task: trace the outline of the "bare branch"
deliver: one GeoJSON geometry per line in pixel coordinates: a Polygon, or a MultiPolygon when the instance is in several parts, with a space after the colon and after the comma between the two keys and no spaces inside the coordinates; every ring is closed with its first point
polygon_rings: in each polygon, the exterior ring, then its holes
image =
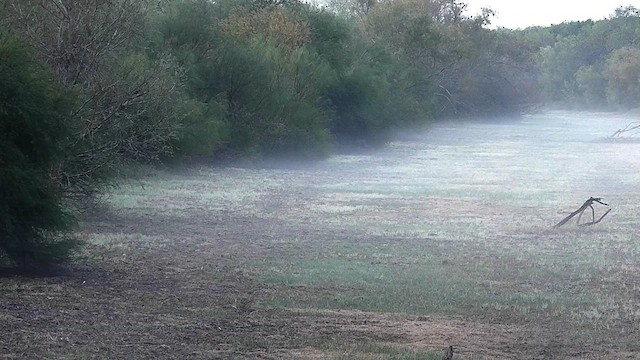
{"type": "Polygon", "coordinates": [[[579,224],[579,226],[589,226],[594,225],[602,221],[602,219],[613,209],[609,209],[597,220],[595,220],[589,223],[579,224]]]}
{"type": "Polygon", "coordinates": [[[608,206],[608,204],[604,203],[601,198],[591,197],[583,203],[578,209],[567,216],[553,227],[557,228],[565,224],[578,214],[577,224],[580,226],[587,225],[593,225],[599,223],[608,213],[611,209],[608,210],[599,220],[595,221],[595,211],[592,205],[595,202],[599,203],[603,205],[608,206]],[[592,222],[580,225],[580,220],[584,211],[590,207],[592,211],[592,222]]]}
{"type": "Polygon", "coordinates": [[[616,138],[628,135],[634,135],[637,133],[636,130],[640,130],[640,122],[632,122],[628,124],[623,128],[619,129],[610,136],[610,138],[616,138]]]}

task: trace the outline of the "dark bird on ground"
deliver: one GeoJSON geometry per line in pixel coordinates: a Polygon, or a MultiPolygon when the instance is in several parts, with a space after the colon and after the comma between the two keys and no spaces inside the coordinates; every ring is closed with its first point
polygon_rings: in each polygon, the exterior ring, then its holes
{"type": "Polygon", "coordinates": [[[452,360],[454,352],[454,346],[449,346],[449,347],[445,349],[445,352],[442,358],[442,360],[452,360]]]}

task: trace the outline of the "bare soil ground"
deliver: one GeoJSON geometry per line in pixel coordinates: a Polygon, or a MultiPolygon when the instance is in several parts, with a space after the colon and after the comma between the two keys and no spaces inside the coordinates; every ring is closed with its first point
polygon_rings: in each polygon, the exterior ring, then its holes
{"type": "MultiPolygon", "coordinates": [[[[583,162],[559,147],[551,162],[538,163],[531,144],[513,144],[498,136],[480,145],[445,142],[425,146],[413,139],[392,144],[389,150],[366,156],[343,156],[311,168],[290,166],[273,169],[194,169],[183,175],[167,174],[148,180],[117,190],[105,208],[87,215],[78,235],[89,242],[80,258],[51,277],[6,274],[0,278],[0,359],[419,359],[429,356],[437,360],[446,346],[457,345],[456,359],[640,359],[640,272],[637,213],[640,198],[638,148],[600,148],[588,156],[595,171],[566,166],[583,162]],[[550,226],[595,192],[613,201],[616,210],[598,228],[551,230],[550,226]]],[[[547,123],[544,131],[560,131],[547,123]]]]}

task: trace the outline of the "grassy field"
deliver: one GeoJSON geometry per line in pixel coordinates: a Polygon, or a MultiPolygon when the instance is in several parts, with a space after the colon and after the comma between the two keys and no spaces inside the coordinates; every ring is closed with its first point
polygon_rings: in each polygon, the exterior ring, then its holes
{"type": "MultiPolygon", "coordinates": [[[[514,122],[441,124],[427,131],[399,135],[399,140],[374,153],[335,156],[317,164],[274,164],[261,168],[233,167],[191,169],[182,173],[162,173],[126,184],[105,197],[105,208],[87,216],[78,235],[89,243],[81,257],[62,275],[46,278],[5,277],[0,279],[0,359],[103,358],[439,359],[445,346],[456,345],[455,359],[640,358],[640,344],[640,143],[602,141],[631,120],[621,115],[551,112],[514,122]],[[555,230],[552,226],[592,196],[603,197],[613,210],[599,225],[578,228],[573,222],[555,230]]],[[[597,205],[597,217],[608,207],[597,205]]]]}

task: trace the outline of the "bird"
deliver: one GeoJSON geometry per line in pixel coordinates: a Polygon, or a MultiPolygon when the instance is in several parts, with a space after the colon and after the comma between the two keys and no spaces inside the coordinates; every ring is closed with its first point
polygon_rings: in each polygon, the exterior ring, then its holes
{"type": "Polygon", "coordinates": [[[445,349],[445,352],[442,358],[442,360],[452,360],[454,352],[454,345],[453,347],[452,345],[445,349]]]}

